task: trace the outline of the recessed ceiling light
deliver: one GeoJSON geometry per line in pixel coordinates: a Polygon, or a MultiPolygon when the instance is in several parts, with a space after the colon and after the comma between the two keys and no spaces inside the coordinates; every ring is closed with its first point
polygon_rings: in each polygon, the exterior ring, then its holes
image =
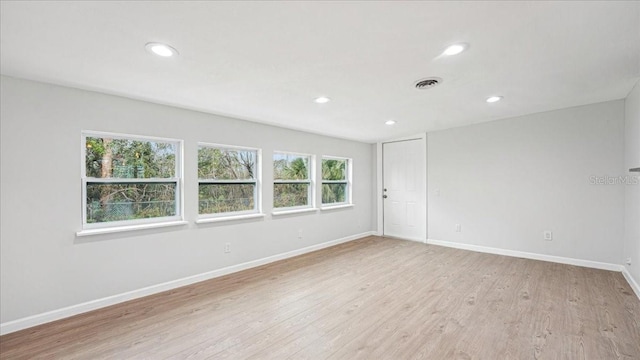
{"type": "Polygon", "coordinates": [[[396,121],[394,120],[387,120],[385,123],[385,124],[390,126],[396,124],[396,121]]]}
{"type": "Polygon", "coordinates": [[[465,50],[467,49],[468,45],[463,43],[459,43],[461,44],[454,44],[449,46],[443,53],[443,55],[450,56],[459,54],[465,50]]]}
{"type": "Polygon", "coordinates": [[[314,98],[314,102],[321,104],[327,103],[332,100],[331,99],[327,97],[322,96],[315,99],[314,98]]]}
{"type": "Polygon", "coordinates": [[[488,103],[494,103],[499,101],[504,97],[500,96],[492,96],[486,99],[487,104],[488,103]]]}
{"type": "Polygon", "coordinates": [[[164,57],[169,57],[174,56],[178,54],[178,51],[174,48],[168,45],[160,43],[147,43],[145,46],[146,49],[152,53],[159,56],[164,57]]]}

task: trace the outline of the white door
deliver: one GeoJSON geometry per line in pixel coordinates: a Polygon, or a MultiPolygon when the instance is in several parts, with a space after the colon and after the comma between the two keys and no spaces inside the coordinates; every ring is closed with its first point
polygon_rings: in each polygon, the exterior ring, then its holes
{"type": "Polygon", "coordinates": [[[426,241],[426,235],[426,142],[422,139],[384,143],[382,147],[383,155],[383,225],[384,235],[419,241],[426,241]]]}

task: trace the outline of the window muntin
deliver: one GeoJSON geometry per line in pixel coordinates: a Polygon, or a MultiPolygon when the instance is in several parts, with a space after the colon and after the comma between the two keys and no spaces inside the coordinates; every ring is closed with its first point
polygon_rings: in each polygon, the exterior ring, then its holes
{"type": "Polygon", "coordinates": [[[301,154],[279,152],[275,152],[273,156],[273,172],[274,180],[273,207],[278,209],[285,208],[292,208],[313,207],[313,196],[311,171],[312,165],[312,156],[301,154]]]}
{"type": "Polygon", "coordinates": [[[83,228],[87,229],[130,225],[178,220],[182,220],[181,192],[181,157],[182,143],[178,140],[105,133],[85,132],[82,137],[83,143],[82,189],[83,193],[83,228]]]}
{"type": "Polygon", "coordinates": [[[235,215],[255,213],[259,212],[259,202],[258,169],[259,153],[258,149],[238,148],[224,145],[200,144],[198,150],[199,205],[199,214],[206,217],[215,216],[235,215]]]}
{"type": "Polygon", "coordinates": [[[331,205],[346,204],[350,202],[350,160],[345,158],[323,157],[322,162],[322,205],[331,205]]]}

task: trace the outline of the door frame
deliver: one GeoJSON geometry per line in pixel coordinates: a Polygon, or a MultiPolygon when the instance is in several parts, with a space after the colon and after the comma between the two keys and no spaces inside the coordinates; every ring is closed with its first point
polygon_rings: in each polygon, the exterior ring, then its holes
{"type": "Polygon", "coordinates": [[[374,196],[376,200],[377,217],[377,224],[376,235],[380,236],[384,236],[384,218],[383,189],[383,144],[402,141],[415,140],[421,141],[425,154],[425,161],[424,188],[426,211],[426,215],[424,220],[426,225],[425,239],[407,239],[409,240],[420,241],[426,243],[428,236],[428,176],[428,164],[427,141],[428,134],[426,133],[420,133],[410,136],[399,137],[377,142],[376,147],[376,183],[374,196]]]}

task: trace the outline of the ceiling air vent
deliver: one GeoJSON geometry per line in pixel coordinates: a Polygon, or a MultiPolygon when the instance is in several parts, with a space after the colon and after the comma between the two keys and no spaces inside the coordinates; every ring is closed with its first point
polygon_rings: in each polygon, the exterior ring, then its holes
{"type": "Polygon", "coordinates": [[[430,77],[428,78],[422,79],[418,81],[415,83],[415,87],[420,90],[424,90],[432,88],[442,83],[442,79],[437,77],[430,77]]]}

